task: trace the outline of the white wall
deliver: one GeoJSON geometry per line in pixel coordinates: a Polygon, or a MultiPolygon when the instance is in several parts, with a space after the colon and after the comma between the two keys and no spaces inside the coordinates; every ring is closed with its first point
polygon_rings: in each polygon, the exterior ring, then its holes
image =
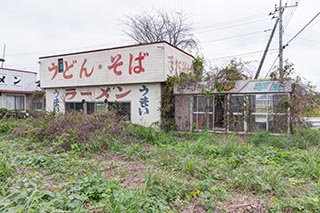
{"type": "Polygon", "coordinates": [[[147,83],[164,82],[168,75],[174,75],[183,72],[192,72],[192,57],[180,50],[166,43],[160,43],[148,44],[114,48],[108,49],[66,54],[57,56],[40,57],[40,79],[42,88],[51,88],[75,86],[89,86],[142,83],[147,83]],[[63,58],[63,72],[58,73],[58,60],[63,58]]]}
{"type": "Polygon", "coordinates": [[[172,46],[168,45],[164,45],[165,53],[165,64],[164,69],[165,67],[165,73],[166,77],[169,76],[179,75],[181,73],[192,73],[193,71],[192,62],[193,64],[193,57],[177,49],[172,46]]]}
{"type": "Polygon", "coordinates": [[[1,90],[8,91],[16,91],[17,93],[21,92],[21,93],[34,91],[36,88],[36,73],[32,72],[16,70],[10,69],[0,68],[0,93],[2,91],[1,90]]]}
{"type": "Polygon", "coordinates": [[[160,83],[148,84],[140,84],[109,86],[87,87],[80,87],[50,89],[46,89],[46,110],[49,111],[57,111],[61,112],[65,112],[64,103],[67,102],[81,102],[83,99],[87,102],[103,102],[106,98],[110,102],[118,101],[119,102],[131,102],[131,119],[132,123],[140,124],[145,126],[149,126],[156,122],[160,122],[160,113],[161,87],[160,83]],[[147,101],[147,106],[142,108],[140,101],[147,101]],[[54,107],[54,101],[56,105],[54,107]],[[139,112],[140,109],[141,115],[139,112]]]}
{"type": "Polygon", "coordinates": [[[6,108],[5,96],[3,92],[0,97],[0,108],[6,108]]]}
{"type": "Polygon", "coordinates": [[[82,53],[70,54],[45,58],[40,58],[40,74],[41,86],[44,88],[51,88],[73,86],[111,85],[118,84],[146,83],[151,82],[159,82],[164,81],[163,69],[163,49],[158,47],[158,43],[151,45],[147,45],[135,46],[94,51],[82,53]],[[64,63],[64,72],[54,76],[58,65],[58,59],[63,59],[64,63]],[[85,69],[87,72],[87,77],[85,74],[85,69]],[[119,65],[114,67],[111,65],[119,65]]]}

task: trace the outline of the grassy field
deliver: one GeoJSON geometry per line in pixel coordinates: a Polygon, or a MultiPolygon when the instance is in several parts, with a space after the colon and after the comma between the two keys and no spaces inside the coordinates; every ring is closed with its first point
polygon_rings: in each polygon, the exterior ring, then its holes
{"type": "Polygon", "coordinates": [[[86,118],[74,119],[79,126],[66,130],[60,125],[72,126],[71,120],[56,120],[52,118],[40,120],[34,119],[19,121],[1,120],[0,128],[0,212],[168,212],[320,212],[320,132],[316,130],[304,130],[289,136],[271,136],[266,133],[259,133],[253,136],[219,135],[205,133],[166,133],[125,123],[115,131],[112,124],[106,129],[98,129],[92,132],[84,132],[92,139],[81,141],[79,130],[86,118]],[[53,122],[59,122],[60,131],[56,125],[53,132],[48,129],[53,122]]]}

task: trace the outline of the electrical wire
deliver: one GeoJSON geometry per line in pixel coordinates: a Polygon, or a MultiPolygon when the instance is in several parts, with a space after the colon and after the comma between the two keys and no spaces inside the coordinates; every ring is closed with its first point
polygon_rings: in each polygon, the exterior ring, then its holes
{"type": "Polygon", "coordinates": [[[198,30],[207,30],[208,28],[224,26],[224,25],[228,25],[228,23],[232,23],[233,24],[239,22],[244,22],[248,20],[254,20],[252,19],[260,17],[265,17],[265,13],[259,13],[261,14],[247,16],[238,18],[236,19],[231,19],[233,20],[219,22],[212,24],[200,27],[198,27],[198,30]]]}
{"type": "MultiPolygon", "coordinates": [[[[217,60],[228,58],[243,56],[250,55],[254,55],[259,54],[265,51],[263,50],[261,51],[257,51],[249,52],[241,54],[233,55],[225,56],[216,58],[208,59],[208,61],[212,61],[217,60]]],[[[269,52],[273,52],[278,50],[276,49],[273,49],[269,50],[269,52]]]]}
{"type": "Polygon", "coordinates": [[[214,31],[228,29],[239,27],[246,25],[252,24],[255,23],[267,21],[269,19],[264,18],[262,19],[260,19],[251,21],[247,21],[241,24],[232,24],[219,27],[205,29],[203,30],[195,30],[195,33],[202,33],[214,31]]]}
{"type": "Polygon", "coordinates": [[[210,43],[214,42],[227,40],[232,39],[243,37],[245,37],[251,35],[259,34],[264,32],[266,31],[255,31],[255,32],[243,34],[234,36],[221,38],[220,39],[208,40],[210,41],[200,42],[203,44],[210,43]]]}
{"type": "MultiPolygon", "coordinates": [[[[287,19],[287,17],[289,17],[287,23],[284,27],[284,31],[286,31],[287,28],[290,23],[295,12],[297,11],[298,7],[293,7],[293,9],[291,11],[290,15],[286,15],[285,19],[287,19]]],[[[300,5],[300,4],[302,0],[297,0],[299,1],[296,1],[296,5],[300,5]]],[[[293,0],[291,1],[291,5],[294,5],[294,1],[296,0],[293,0]]]]}
{"type": "Polygon", "coordinates": [[[303,32],[320,14],[320,13],[319,11],[316,15],[316,16],[313,17],[300,31],[294,36],[285,44],[283,48],[287,47],[291,41],[292,42],[296,37],[297,39],[297,36],[303,32]]]}
{"type": "Polygon", "coordinates": [[[272,69],[279,58],[279,56],[278,54],[271,66],[265,77],[266,79],[268,77],[272,70],[272,69]]]}

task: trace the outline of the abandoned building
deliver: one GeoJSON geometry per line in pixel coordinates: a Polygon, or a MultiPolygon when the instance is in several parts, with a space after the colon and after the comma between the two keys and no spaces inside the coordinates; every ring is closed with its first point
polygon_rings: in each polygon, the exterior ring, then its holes
{"type": "Polygon", "coordinates": [[[215,132],[229,133],[234,132],[245,134],[260,131],[267,131],[274,134],[285,133],[289,133],[291,120],[290,113],[290,95],[292,91],[292,84],[288,82],[261,80],[240,80],[242,81],[224,82],[215,85],[213,82],[201,82],[175,86],[175,120],[177,131],[201,131],[205,130],[215,132]]]}
{"type": "Polygon", "coordinates": [[[82,111],[87,114],[99,112],[107,110],[111,106],[120,107],[132,123],[148,126],[161,122],[161,116],[160,109],[163,84],[169,76],[179,75],[181,73],[193,73],[192,65],[193,57],[181,50],[165,42],[158,43],[144,44],[81,52],[50,56],[40,57],[40,83],[46,94],[46,110],[64,113],[71,110],[82,111]]]}
{"type": "Polygon", "coordinates": [[[5,68],[0,68],[0,108],[4,108],[10,110],[20,112],[24,112],[24,113],[28,110],[33,108],[32,95],[36,89],[37,85],[36,82],[36,72],[22,70],[5,68]]]}

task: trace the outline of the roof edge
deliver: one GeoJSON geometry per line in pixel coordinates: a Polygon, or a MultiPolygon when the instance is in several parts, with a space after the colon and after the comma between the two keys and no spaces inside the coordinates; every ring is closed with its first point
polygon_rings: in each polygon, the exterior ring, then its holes
{"type": "Polygon", "coordinates": [[[168,45],[189,56],[193,58],[194,58],[194,56],[175,46],[165,41],[159,41],[161,42],[145,43],[134,44],[132,45],[120,46],[116,47],[99,49],[76,52],[73,52],[69,53],[59,54],[47,56],[39,57],[40,60],[43,59],[51,58],[56,57],[60,57],[74,55],[89,53],[104,51],[108,51],[112,50],[128,48],[135,47],[151,45],[155,44],[159,44],[163,43],[168,45]]]}
{"type": "Polygon", "coordinates": [[[37,74],[37,72],[25,70],[15,69],[10,68],[6,68],[2,67],[4,68],[0,68],[0,70],[4,70],[11,71],[21,72],[33,74],[37,74]]]}

